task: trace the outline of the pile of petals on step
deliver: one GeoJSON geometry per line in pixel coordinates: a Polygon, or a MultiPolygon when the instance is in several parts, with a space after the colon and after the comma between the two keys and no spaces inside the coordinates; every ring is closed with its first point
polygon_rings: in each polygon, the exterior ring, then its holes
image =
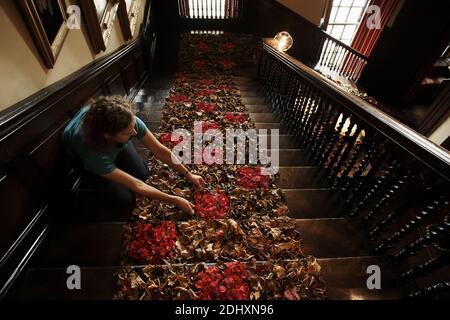
{"type": "Polygon", "coordinates": [[[247,263],[237,262],[226,262],[214,264],[174,265],[167,265],[159,266],[151,265],[141,269],[128,269],[118,274],[118,281],[119,289],[114,298],[120,300],[256,300],[321,300],[326,298],[326,291],[323,282],[320,278],[320,266],[314,258],[306,257],[293,261],[258,262],[254,260],[247,263]]]}
{"type": "Polygon", "coordinates": [[[203,83],[209,83],[204,78],[193,82],[175,81],[174,88],[170,90],[170,94],[166,99],[166,103],[162,113],[161,124],[159,128],[159,132],[170,133],[177,129],[187,129],[192,135],[194,132],[194,122],[202,122],[206,123],[206,127],[202,128],[203,132],[209,129],[223,129],[230,128],[247,130],[255,128],[241,100],[240,93],[231,83],[229,79],[221,77],[215,77],[213,81],[219,85],[210,84],[206,85],[203,83]]]}
{"type": "Polygon", "coordinates": [[[251,65],[256,65],[258,58],[258,39],[251,35],[239,35],[228,33],[219,35],[203,35],[181,34],[180,48],[184,48],[184,50],[180,50],[179,59],[179,69],[183,74],[190,75],[194,74],[199,75],[232,75],[251,65]]]}
{"type": "Polygon", "coordinates": [[[162,220],[184,221],[192,219],[203,219],[228,217],[239,221],[247,219],[253,215],[258,214],[274,217],[286,216],[289,212],[281,189],[277,185],[280,175],[272,176],[261,175],[261,167],[257,166],[227,165],[188,165],[191,171],[202,176],[205,180],[207,186],[211,186],[211,190],[200,193],[188,182],[176,172],[152,157],[148,162],[151,175],[146,182],[162,191],[189,199],[196,205],[196,215],[192,216],[166,203],[151,200],[145,197],[137,196],[137,204],[133,212],[134,216],[141,220],[147,220],[151,219],[162,220]],[[213,197],[209,195],[214,192],[220,192],[221,197],[213,197]],[[198,196],[203,193],[203,197],[198,196]]]}
{"type": "Polygon", "coordinates": [[[125,262],[133,264],[161,264],[163,260],[170,263],[195,262],[211,262],[236,260],[247,261],[254,259],[261,261],[274,260],[292,260],[304,255],[301,249],[301,235],[292,220],[286,217],[273,218],[266,216],[259,216],[255,215],[246,220],[238,222],[232,219],[202,220],[203,221],[192,220],[181,222],[153,221],[137,222],[126,227],[124,249],[125,262]],[[163,252],[158,252],[159,248],[163,252]]]}
{"type": "MultiPolygon", "coordinates": [[[[192,173],[200,175],[205,179],[207,188],[200,192],[183,177],[154,157],[149,155],[148,164],[151,175],[146,182],[162,191],[188,199],[195,204],[195,215],[188,215],[172,205],[137,196],[137,205],[133,212],[133,222],[125,226],[125,237],[122,262],[124,266],[149,265],[144,268],[127,268],[117,274],[119,289],[115,299],[168,299],[229,300],[286,299],[290,300],[311,299],[323,299],[327,296],[325,286],[320,277],[320,267],[317,261],[302,252],[301,236],[294,219],[289,218],[287,202],[279,186],[279,175],[264,175],[262,162],[242,165],[222,163],[207,164],[206,160],[186,165],[192,173]]],[[[206,133],[213,129],[218,129],[222,132],[230,128],[247,130],[255,128],[232,77],[235,72],[253,60],[251,38],[225,34],[224,37],[183,35],[179,63],[181,70],[177,75],[162,112],[158,138],[166,147],[173,148],[185,140],[172,136],[175,129],[185,128],[191,133],[206,133]],[[202,125],[194,132],[194,121],[201,121],[202,125]]],[[[235,146],[236,153],[249,159],[249,147],[242,151],[235,146]]],[[[196,150],[191,150],[192,160],[206,155],[196,150]]],[[[215,155],[223,155],[225,150],[214,150],[215,155]]]]}

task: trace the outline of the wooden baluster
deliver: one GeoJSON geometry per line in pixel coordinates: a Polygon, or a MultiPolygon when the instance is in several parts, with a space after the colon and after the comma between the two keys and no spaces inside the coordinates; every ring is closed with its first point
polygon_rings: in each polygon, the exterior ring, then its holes
{"type": "Polygon", "coordinates": [[[356,71],[355,78],[354,76],[355,80],[359,78],[363,68],[365,64],[365,60],[364,60],[360,58],[360,62],[356,71]]]}
{"type": "Polygon", "coordinates": [[[270,93],[269,100],[272,106],[274,112],[276,112],[275,99],[276,101],[277,87],[278,83],[276,82],[278,75],[277,70],[278,64],[274,61],[272,61],[271,67],[268,77],[269,75],[269,85],[268,89],[270,93]]]}
{"type": "Polygon", "coordinates": [[[402,283],[417,278],[425,276],[450,264],[450,254],[447,253],[436,258],[428,260],[428,261],[420,265],[412,267],[412,268],[398,276],[397,280],[402,283]]]}
{"type": "Polygon", "coordinates": [[[382,241],[374,250],[374,252],[379,253],[391,248],[402,239],[416,229],[425,218],[429,216],[434,214],[439,211],[441,207],[448,205],[448,202],[445,201],[445,197],[441,195],[439,199],[435,200],[424,209],[422,210],[416,215],[408,222],[401,227],[392,235],[388,238],[382,241]]]}
{"type": "Polygon", "coordinates": [[[316,89],[311,86],[309,86],[309,92],[308,92],[304,102],[304,107],[301,112],[301,126],[298,127],[295,133],[299,141],[303,144],[302,137],[303,134],[306,129],[307,131],[308,122],[310,114],[310,111],[313,107],[313,101],[315,90],[316,89]]]}
{"type": "Polygon", "coordinates": [[[317,129],[315,131],[315,137],[313,137],[312,154],[315,158],[321,151],[321,146],[322,148],[321,142],[325,141],[325,136],[328,128],[329,128],[328,124],[330,123],[333,112],[332,104],[329,97],[325,96],[324,98],[324,102],[322,103],[320,119],[317,121],[318,125],[317,129]]]}
{"type": "Polygon", "coordinates": [[[332,180],[332,187],[337,188],[339,184],[343,181],[345,177],[344,174],[350,162],[352,162],[355,155],[354,155],[358,150],[358,138],[360,135],[362,130],[360,125],[354,124],[357,125],[357,128],[353,127],[351,130],[355,129],[353,135],[348,135],[345,142],[344,148],[340,155],[338,159],[333,165],[330,171],[329,180],[332,180]]]}
{"type": "MultiPolygon", "coordinates": [[[[436,190],[433,188],[425,187],[423,183],[417,175],[410,174],[406,182],[407,186],[407,191],[401,196],[402,200],[393,210],[370,231],[369,236],[373,239],[381,232],[385,230],[394,222],[397,217],[400,217],[407,213],[411,207],[421,206],[423,202],[430,202],[436,199],[434,194],[436,190]],[[421,204],[415,205],[419,200],[420,199],[421,204]]],[[[412,173],[419,172],[420,168],[413,167],[412,169],[410,164],[407,169],[412,173]]],[[[416,165],[419,162],[415,162],[416,165]]]]}
{"type": "Polygon", "coordinates": [[[299,141],[300,141],[303,147],[306,147],[305,139],[306,140],[308,132],[310,131],[313,124],[313,119],[315,118],[317,111],[318,101],[319,97],[318,92],[315,88],[311,95],[311,97],[309,101],[309,106],[306,112],[306,116],[307,116],[305,124],[303,127],[299,137],[299,141]]]}
{"type": "MultiPolygon", "coordinates": [[[[403,203],[393,210],[379,223],[369,232],[369,236],[373,241],[378,234],[384,231],[395,221],[396,217],[402,216],[410,207],[411,201],[410,199],[415,199],[410,197],[414,194],[408,194],[403,196],[404,200],[403,203]]],[[[408,186],[412,184],[413,176],[408,176],[408,181],[406,182],[408,186]]],[[[418,196],[418,194],[415,195],[418,196]]]]}
{"type": "Polygon", "coordinates": [[[280,100],[282,96],[283,84],[283,77],[282,66],[279,64],[277,64],[276,71],[276,76],[274,80],[275,88],[276,88],[275,93],[274,106],[276,115],[277,114],[281,114],[280,105],[280,100]]]}
{"type": "Polygon", "coordinates": [[[336,64],[334,70],[337,73],[339,73],[339,71],[341,68],[345,54],[345,50],[346,51],[344,47],[340,47],[338,58],[336,62],[336,64]]]}
{"type": "Polygon", "coordinates": [[[348,77],[351,79],[355,79],[356,75],[356,73],[355,71],[359,62],[359,57],[356,55],[354,55],[353,62],[350,70],[348,74],[348,77]]]}
{"type": "Polygon", "coordinates": [[[392,165],[389,166],[375,182],[371,185],[369,190],[365,194],[360,201],[358,201],[353,209],[349,215],[353,217],[359,215],[359,211],[364,207],[365,207],[369,200],[370,200],[377,194],[385,188],[385,187],[393,178],[395,172],[400,166],[396,160],[392,165]]]}
{"type": "Polygon", "coordinates": [[[405,186],[407,186],[407,182],[411,176],[405,175],[397,179],[395,173],[390,182],[385,186],[386,190],[381,198],[375,205],[368,213],[364,218],[364,222],[368,223],[372,222],[377,215],[380,210],[390,204],[393,199],[395,199],[405,186]]]}
{"type": "Polygon", "coordinates": [[[323,125],[322,121],[324,116],[325,110],[328,105],[327,97],[323,94],[319,94],[319,99],[317,104],[317,108],[313,121],[313,126],[311,126],[311,131],[307,133],[307,139],[305,147],[308,149],[313,149],[313,153],[314,152],[313,145],[317,145],[318,135],[322,125],[323,125]]]}
{"type": "Polygon", "coordinates": [[[339,71],[339,75],[347,78],[347,70],[349,63],[350,65],[351,52],[346,49],[344,51],[344,58],[342,59],[340,67],[338,71],[339,71]]]}
{"type": "Polygon", "coordinates": [[[450,291],[450,281],[446,281],[448,282],[442,282],[433,286],[427,287],[413,293],[408,296],[409,299],[433,299],[437,297],[441,294],[448,294],[450,291]]]}
{"type": "Polygon", "coordinates": [[[340,133],[343,128],[345,123],[346,117],[341,112],[342,118],[343,119],[338,118],[336,125],[334,128],[335,129],[331,136],[323,154],[320,159],[319,164],[321,166],[323,166],[327,164],[330,157],[333,153],[333,151],[340,137],[340,133]]]}
{"type": "Polygon", "coordinates": [[[326,63],[325,67],[329,69],[331,68],[331,62],[333,57],[334,51],[336,47],[336,43],[332,40],[330,39],[331,44],[330,49],[327,55],[326,62],[326,63]]]}
{"type": "Polygon", "coordinates": [[[331,63],[330,69],[333,71],[335,70],[339,54],[340,54],[341,47],[340,45],[336,43],[336,50],[331,63]]]}
{"type": "Polygon", "coordinates": [[[298,90],[296,77],[294,73],[289,73],[288,79],[287,90],[285,98],[284,109],[283,114],[282,121],[285,126],[289,127],[289,123],[290,123],[293,110],[293,107],[295,102],[296,90],[298,90]]]}
{"type": "Polygon", "coordinates": [[[289,97],[292,84],[292,77],[291,72],[287,71],[284,74],[282,88],[283,88],[281,98],[280,96],[280,101],[281,119],[283,120],[286,118],[289,105],[289,97]]]}
{"type": "Polygon", "coordinates": [[[314,161],[320,162],[332,136],[335,135],[335,126],[340,114],[335,106],[334,102],[331,102],[326,114],[324,122],[323,121],[324,126],[323,130],[324,134],[323,134],[318,146],[317,151],[314,155],[314,161]]]}
{"type": "Polygon", "coordinates": [[[326,63],[326,57],[329,49],[331,45],[331,41],[330,40],[326,38],[324,42],[323,48],[322,50],[320,59],[319,64],[320,68],[322,68],[326,63]]]}
{"type": "Polygon", "coordinates": [[[345,70],[345,77],[351,79],[351,75],[354,69],[355,64],[357,59],[357,57],[354,53],[350,52],[349,55],[349,60],[345,70]]]}
{"type": "Polygon", "coordinates": [[[361,178],[362,173],[366,170],[375,157],[376,153],[378,150],[378,135],[377,131],[371,132],[370,129],[366,133],[362,144],[358,145],[360,150],[357,154],[356,152],[353,161],[348,164],[348,168],[343,174],[344,177],[346,177],[342,189],[346,192],[350,194],[356,188],[356,184],[361,178]]]}
{"type": "Polygon", "coordinates": [[[309,101],[310,94],[312,89],[310,85],[308,84],[307,83],[305,92],[301,99],[299,106],[298,111],[296,122],[297,122],[297,126],[293,131],[294,135],[298,136],[302,129],[305,124],[304,121],[307,108],[309,101]]]}
{"type": "Polygon", "coordinates": [[[396,261],[400,260],[409,256],[415,255],[420,250],[431,244],[436,240],[442,235],[447,234],[450,230],[450,219],[447,219],[437,226],[435,230],[433,230],[428,234],[423,237],[421,237],[401,250],[393,256],[396,261]]]}
{"type": "Polygon", "coordinates": [[[308,86],[306,82],[303,79],[300,83],[299,91],[297,92],[293,110],[292,115],[291,123],[289,127],[289,132],[295,132],[295,131],[298,127],[298,120],[300,116],[301,110],[302,101],[304,97],[306,94],[308,86]]]}
{"type": "Polygon", "coordinates": [[[365,196],[365,190],[372,186],[372,179],[377,179],[377,174],[385,164],[390,156],[390,152],[389,150],[394,148],[393,145],[388,142],[383,138],[380,138],[380,135],[374,136],[374,137],[378,143],[376,143],[372,157],[366,163],[367,157],[364,158],[363,163],[365,165],[358,165],[354,175],[359,179],[354,179],[352,185],[348,187],[349,188],[344,187],[347,194],[346,203],[349,204],[352,202],[356,202],[365,196]],[[366,172],[365,176],[362,175],[366,172]]]}
{"type": "Polygon", "coordinates": [[[300,86],[301,84],[297,77],[294,77],[293,85],[292,85],[291,89],[289,102],[288,115],[286,119],[287,125],[287,127],[289,131],[289,133],[295,124],[294,121],[296,104],[297,98],[300,90],[300,86]]]}
{"type": "Polygon", "coordinates": [[[357,129],[356,124],[353,124],[351,120],[347,130],[343,134],[339,141],[334,153],[330,161],[329,169],[329,174],[328,179],[333,181],[333,177],[337,177],[338,173],[340,173],[342,166],[355,142],[360,133],[361,129],[357,129]],[[353,129],[355,131],[352,136],[353,129]]]}

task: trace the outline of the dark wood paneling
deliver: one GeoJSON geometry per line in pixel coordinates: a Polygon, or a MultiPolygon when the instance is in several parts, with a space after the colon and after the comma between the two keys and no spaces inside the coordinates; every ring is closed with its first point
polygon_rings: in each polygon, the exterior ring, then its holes
{"type": "Polygon", "coordinates": [[[125,85],[121,75],[120,73],[113,76],[106,81],[108,88],[109,94],[112,95],[126,95],[127,91],[126,90],[126,85],[125,85]]]}
{"type": "Polygon", "coordinates": [[[23,268],[23,262],[28,260],[31,249],[42,238],[43,230],[51,221],[52,215],[62,218],[69,215],[68,201],[79,183],[79,179],[66,157],[62,143],[61,134],[72,117],[92,98],[102,94],[119,94],[131,99],[147,76],[147,71],[144,60],[144,41],[140,38],[99,61],[92,63],[79,71],[0,113],[0,160],[6,169],[0,179],[0,201],[2,205],[0,231],[0,298],[11,285],[9,279],[14,279],[23,268]]]}
{"type": "Polygon", "coordinates": [[[2,205],[1,218],[0,249],[0,259],[3,257],[31,221],[36,213],[39,211],[39,207],[27,191],[15,177],[9,174],[4,174],[2,178],[0,178],[0,202],[2,205]]]}

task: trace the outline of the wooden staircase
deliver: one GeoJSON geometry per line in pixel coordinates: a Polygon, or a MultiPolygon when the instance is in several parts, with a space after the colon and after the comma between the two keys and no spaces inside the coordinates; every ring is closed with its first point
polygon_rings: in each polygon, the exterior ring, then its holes
{"type": "MultiPolygon", "coordinates": [[[[304,253],[319,258],[323,277],[327,285],[330,299],[398,299],[405,295],[393,281],[394,275],[391,264],[382,256],[373,256],[359,217],[350,219],[340,190],[330,187],[325,170],[316,164],[308,150],[300,148],[296,137],[288,134],[285,127],[271,111],[255,79],[248,77],[239,77],[234,80],[241,92],[242,99],[258,129],[280,129],[280,185],[288,202],[291,216],[302,233],[304,253]],[[369,265],[379,265],[382,271],[382,290],[369,290],[366,285],[368,275],[366,271],[369,265]]],[[[110,215],[96,203],[96,197],[86,188],[81,194],[79,200],[83,203],[72,221],[65,221],[54,225],[32,260],[30,267],[20,284],[16,286],[10,295],[11,298],[26,299],[111,299],[117,289],[113,274],[121,270],[120,259],[124,233],[123,228],[130,216],[130,212],[126,212],[110,215]],[[66,268],[70,265],[81,266],[82,290],[68,290],[66,286],[67,275],[66,268]]],[[[157,130],[164,102],[171,86],[172,79],[155,79],[142,88],[135,100],[139,111],[138,115],[154,133],[157,130]]],[[[140,155],[145,158],[149,152],[136,140],[135,145],[140,155]]]]}

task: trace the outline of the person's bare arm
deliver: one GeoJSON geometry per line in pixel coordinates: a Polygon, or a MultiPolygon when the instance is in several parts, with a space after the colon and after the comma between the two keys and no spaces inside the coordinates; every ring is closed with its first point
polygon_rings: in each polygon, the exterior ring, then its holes
{"type": "Polygon", "coordinates": [[[188,213],[193,214],[193,210],[194,206],[187,200],[183,198],[176,196],[170,195],[161,191],[130,175],[122,170],[115,168],[112,172],[107,174],[101,175],[104,178],[115,182],[125,186],[132,191],[136,193],[153,199],[171,203],[175,204],[177,206],[184,211],[188,213]]]}
{"type": "MultiPolygon", "coordinates": [[[[158,140],[148,129],[146,134],[141,140],[145,147],[155,155],[155,157],[168,165],[180,174],[184,175],[188,171],[185,167],[176,157],[172,157],[172,151],[162,144],[158,140]]],[[[203,189],[205,183],[204,179],[200,176],[188,172],[186,178],[194,184],[199,190],[203,189]]]]}

